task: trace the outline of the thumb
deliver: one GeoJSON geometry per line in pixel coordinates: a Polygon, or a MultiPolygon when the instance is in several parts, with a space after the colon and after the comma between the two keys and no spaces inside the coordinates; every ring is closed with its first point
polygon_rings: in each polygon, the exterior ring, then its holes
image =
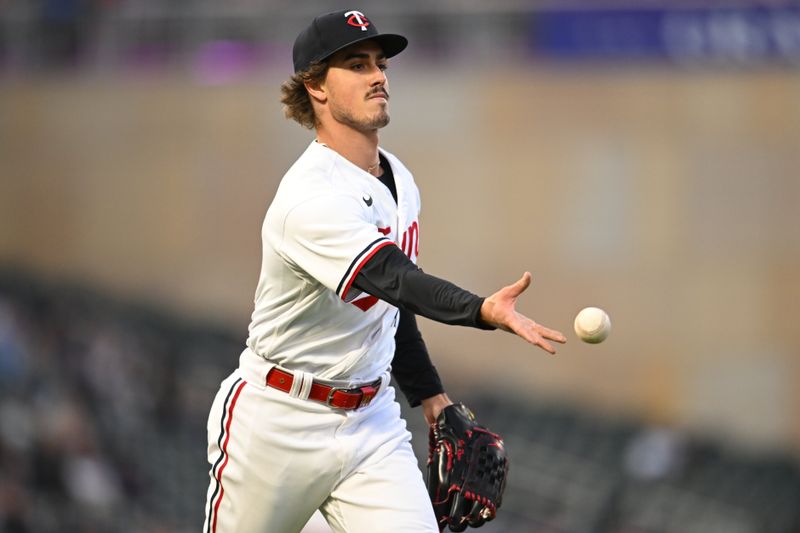
{"type": "Polygon", "coordinates": [[[519,280],[509,287],[511,290],[511,294],[514,298],[519,295],[527,289],[530,285],[532,277],[530,272],[525,272],[519,280]]]}

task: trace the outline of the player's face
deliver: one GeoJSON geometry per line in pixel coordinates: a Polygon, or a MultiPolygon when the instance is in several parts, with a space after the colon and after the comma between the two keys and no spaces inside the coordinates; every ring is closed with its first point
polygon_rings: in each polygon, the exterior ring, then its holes
{"type": "Polygon", "coordinates": [[[361,131],[371,131],[385,126],[389,123],[388,104],[388,83],[386,72],[388,61],[379,45],[375,42],[368,41],[350,46],[331,57],[324,86],[328,94],[328,104],[333,119],[361,131]]]}

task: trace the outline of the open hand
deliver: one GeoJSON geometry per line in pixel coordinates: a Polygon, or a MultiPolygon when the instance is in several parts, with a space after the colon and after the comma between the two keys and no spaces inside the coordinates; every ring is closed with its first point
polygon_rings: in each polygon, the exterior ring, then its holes
{"type": "Polygon", "coordinates": [[[528,342],[537,346],[552,354],[557,353],[550,341],[561,343],[567,342],[565,336],[560,332],[543,326],[526,316],[516,311],[515,307],[517,299],[529,286],[531,282],[531,275],[528,271],[519,280],[511,285],[504,287],[485,299],[481,307],[480,316],[483,321],[500,329],[516,334],[528,342]]]}

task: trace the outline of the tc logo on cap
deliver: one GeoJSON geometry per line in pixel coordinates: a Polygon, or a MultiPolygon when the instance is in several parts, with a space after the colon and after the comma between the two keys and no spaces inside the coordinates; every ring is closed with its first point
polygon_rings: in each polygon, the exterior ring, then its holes
{"type": "Polygon", "coordinates": [[[367,28],[370,24],[369,20],[366,18],[364,14],[358,11],[349,11],[343,14],[346,17],[348,17],[347,24],[356,27],[360,27],[362,31],[367,31],[367,28]]]}

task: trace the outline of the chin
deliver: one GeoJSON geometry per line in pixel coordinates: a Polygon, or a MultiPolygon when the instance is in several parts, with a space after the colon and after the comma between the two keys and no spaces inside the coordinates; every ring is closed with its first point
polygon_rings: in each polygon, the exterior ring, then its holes
{"type": "Polygon", "coordinates": [[[373,118],[374,119],[370,122],[375,125],[375,127],[379,129],[384,127],[390,123],[390,117],[388,113],[381,113],[381,114],[373,118]]]}

